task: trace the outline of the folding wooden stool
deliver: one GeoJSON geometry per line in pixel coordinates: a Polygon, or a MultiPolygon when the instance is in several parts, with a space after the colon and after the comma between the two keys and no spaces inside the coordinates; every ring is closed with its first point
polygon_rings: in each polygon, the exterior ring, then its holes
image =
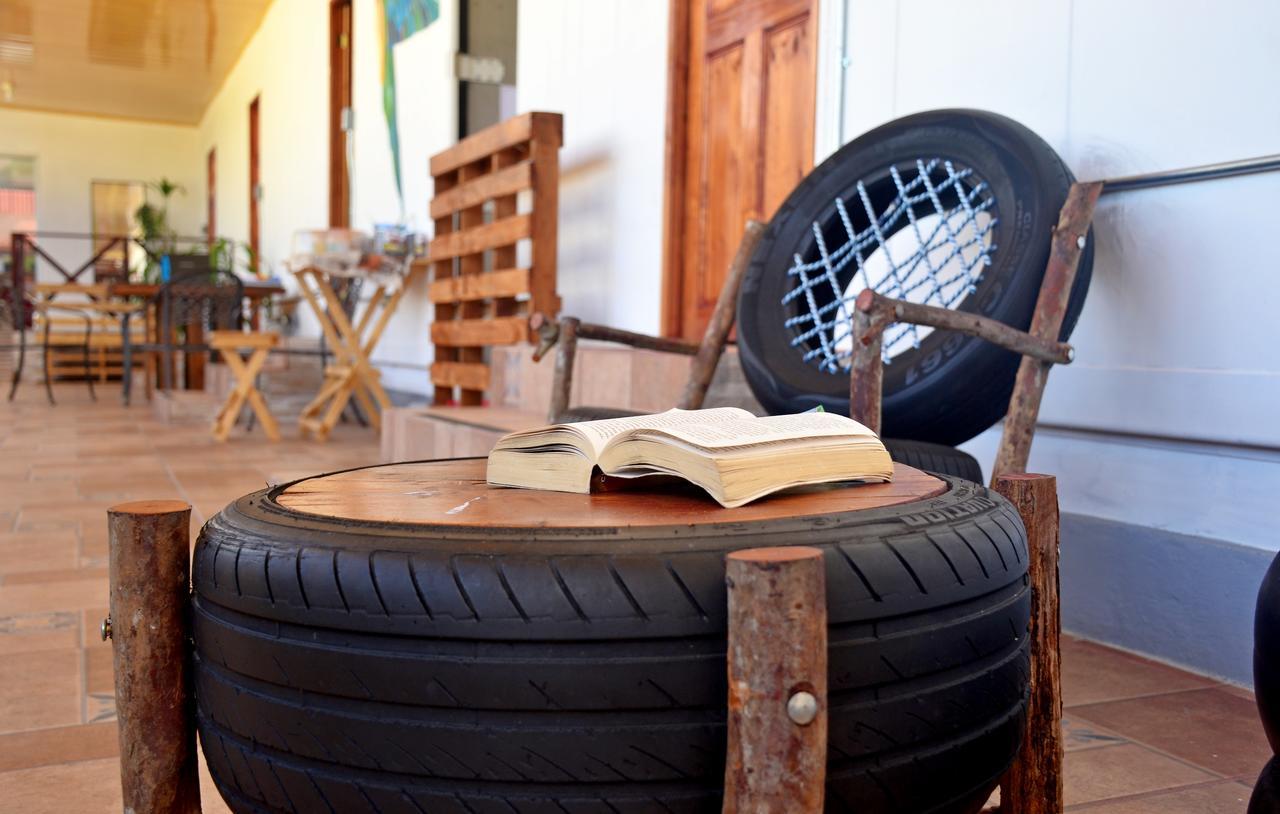
{"type": "Polygon", "coordinates": [[[225,441],[236,423],[244,404],[248,402],[259,419],[268,438],[273,441],[280,440],[278,425],[257,388],[255,382],[271,349],[279,343],[279,334],[269,332],[247,333],[229,330],[212,331],[209,343],[212,348],[218,350],[223,360],[235,378],[236,384],[221,409],[213,425],[213,434],[217,441],[225,441]],[[251,352],[246,360],[240,356],[241,349],[247,349],[251,352]]]}

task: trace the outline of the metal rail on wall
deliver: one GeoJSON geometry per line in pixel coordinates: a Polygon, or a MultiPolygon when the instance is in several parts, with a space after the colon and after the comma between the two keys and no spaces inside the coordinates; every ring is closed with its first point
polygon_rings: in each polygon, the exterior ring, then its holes
{"type": "Polygon", "coordinates": [[[1102,195],[1180,184],[1280,171],[1280,154],[1273,154],[1268,156],[1202,165],[1186,168],[1126,176],[1102,180],[1102,195]]]}

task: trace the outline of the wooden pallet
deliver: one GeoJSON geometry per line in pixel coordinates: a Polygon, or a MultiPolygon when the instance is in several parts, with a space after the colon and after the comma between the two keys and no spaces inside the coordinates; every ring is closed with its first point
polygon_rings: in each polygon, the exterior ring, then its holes
{"type": "Polygon", "coordinates": [[[436,310],[430,333],[435,356],[431,371],[435,404],[481,405],[490,380],[485,348],[528,341],[528,315],[539,312],[555,316],[561,304],[556,292],[557,223],[559,170],[558,152],[562,142],[562,115],[535,112],[520,115],[473,135],[431,158],[430,169],[436,188],[430,208],[435,227],[428,260],[420,261],[432,270],[428,295],[436,310]],[[527,244],[527,253],[517,250],[527,244]]]}

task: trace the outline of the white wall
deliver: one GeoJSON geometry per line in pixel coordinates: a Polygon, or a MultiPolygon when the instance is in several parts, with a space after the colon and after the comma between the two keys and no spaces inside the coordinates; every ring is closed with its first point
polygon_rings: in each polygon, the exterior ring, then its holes
{"type": "MultiPolygon", "coordinates": [[[[1176,13],[1155,0],[1117,4],[1091,0],[1060,0],[1031,4],[1000,0],[955,4],[930,0],[848,4],[849,57],[844,127],[846,139],[903,114],[939,107],[962,106],[992,109],[1026,123],[1054,145],[1079,177],[1092,179],[1274,153],[1280,145],[1280,112],[1271,78],[1280,67],[1274,36],[1280,29],[1280,7],[1265,0],[1179,3],[1176,13]]],[[[1280,262],[1280,246],[1265,237],[1274,229],[1274,202],[1280,194],[1280,174],[1104,197],[1095,224],[1097,253],[1088,304],[1073,338],[1079,362],[1054,373],[1042,418],[1066,426],[1280,447],[1280,422],[1272,421],[1280,392],[1280,356],[1275,355],[1274,270],[1280,262]]]]}
{"type": "Polygon", "coordinates": [[[662,232],[667,66],[668,4],[659,0],[632,2],[621,0],[526,0],[519,5],[517,105],[520,111],[544,110],[564,113],[564,145],[561,156],[558,286],[565,314],[637,331],[656,332],[660,329],[662,270],[662,232]]]}
{"type": "MultiPolygon", "coordinates": [[[[1095,225],[1097,251],[1088,302],[1072,339],[1078,361],[1051,374],[1041,421],[1063,429],[1040,433],[1030,466],[1060,474],[1063,510],[1273,550],[1280,546],[1260,512],[1280,481],[1280,430],[1275,404],[1280,403],[1280,325],[1274,317],[1280,249],[1273,239],[1280,173],[1125,194],[1102,199],[1095,225]],[[1135,436],[1165,436],[1182,440],[1141,439],[1135,436]]],[[[1280,29],[1280,6],[1263,0],[1169,4],[1146,0],[1118,4],[1092,0],[1058,0],[1029,4],[1005,0],[983,0],[962,4],[925,0],[868,3],[851,0],[845,5],[848,52],[843,137],[847,140],[885,121],[928,108],[982,107],[1017,118],[1047,138],[1080,178],[1092,179],[1269,154],[1280,149],[1280,111],[1272,78],[1280,68],[1274,37],[1280,29]]],[[[989,465],[998,435],[991,431],[969,445],[989,465]]]]}
{"type": "MultiPolygon", "coordinates": [[[[0,108],[0,153],[36,157],[36,217],[39,230],[89,233],[92,229],[90,189],[93,181],[127,181],[150,182],[166,177],[186,187],[186,193],[171,198],[169,217],[171,225],[182,235],[197,235],[203,220],[203,181],[191,159],[197,144],[196,130],[192,127],[0,108]]],[[[72,271],[90,257],[88,242],[50,238],[40,240],[40,245],[72,271]]],[[[40,268],[42,278],[55,272],[40,268]]]]}
{"type": "Polygon", "coordinates": [[[249,235],[249,105],[259,96],[260,175],[263,193],[259,206],[262,263],[273,273],[285,278],[292,234],[299,229],[324,228],[328,222],[328,4],[311,0],[276,0],[203,116],[199,128],[199,143],[190,158],[201,171],[199,189],[204,190],[203,170],[209,149],[216,148],[216,225],[218,234],[247,243],[249,235]]]}

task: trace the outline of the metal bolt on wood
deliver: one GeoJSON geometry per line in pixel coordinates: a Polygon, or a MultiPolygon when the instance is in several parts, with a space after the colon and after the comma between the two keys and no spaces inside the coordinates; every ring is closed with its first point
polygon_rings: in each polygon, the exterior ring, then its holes
{"type": "Polygon", "coordinates": [[[817,700],[811,693],[802,691],[795,694],[788,700],[787,709],[788,715],[793,722],[801,726],[807,726],[815,720],[819,711],[819,706],[817,700]]]}

